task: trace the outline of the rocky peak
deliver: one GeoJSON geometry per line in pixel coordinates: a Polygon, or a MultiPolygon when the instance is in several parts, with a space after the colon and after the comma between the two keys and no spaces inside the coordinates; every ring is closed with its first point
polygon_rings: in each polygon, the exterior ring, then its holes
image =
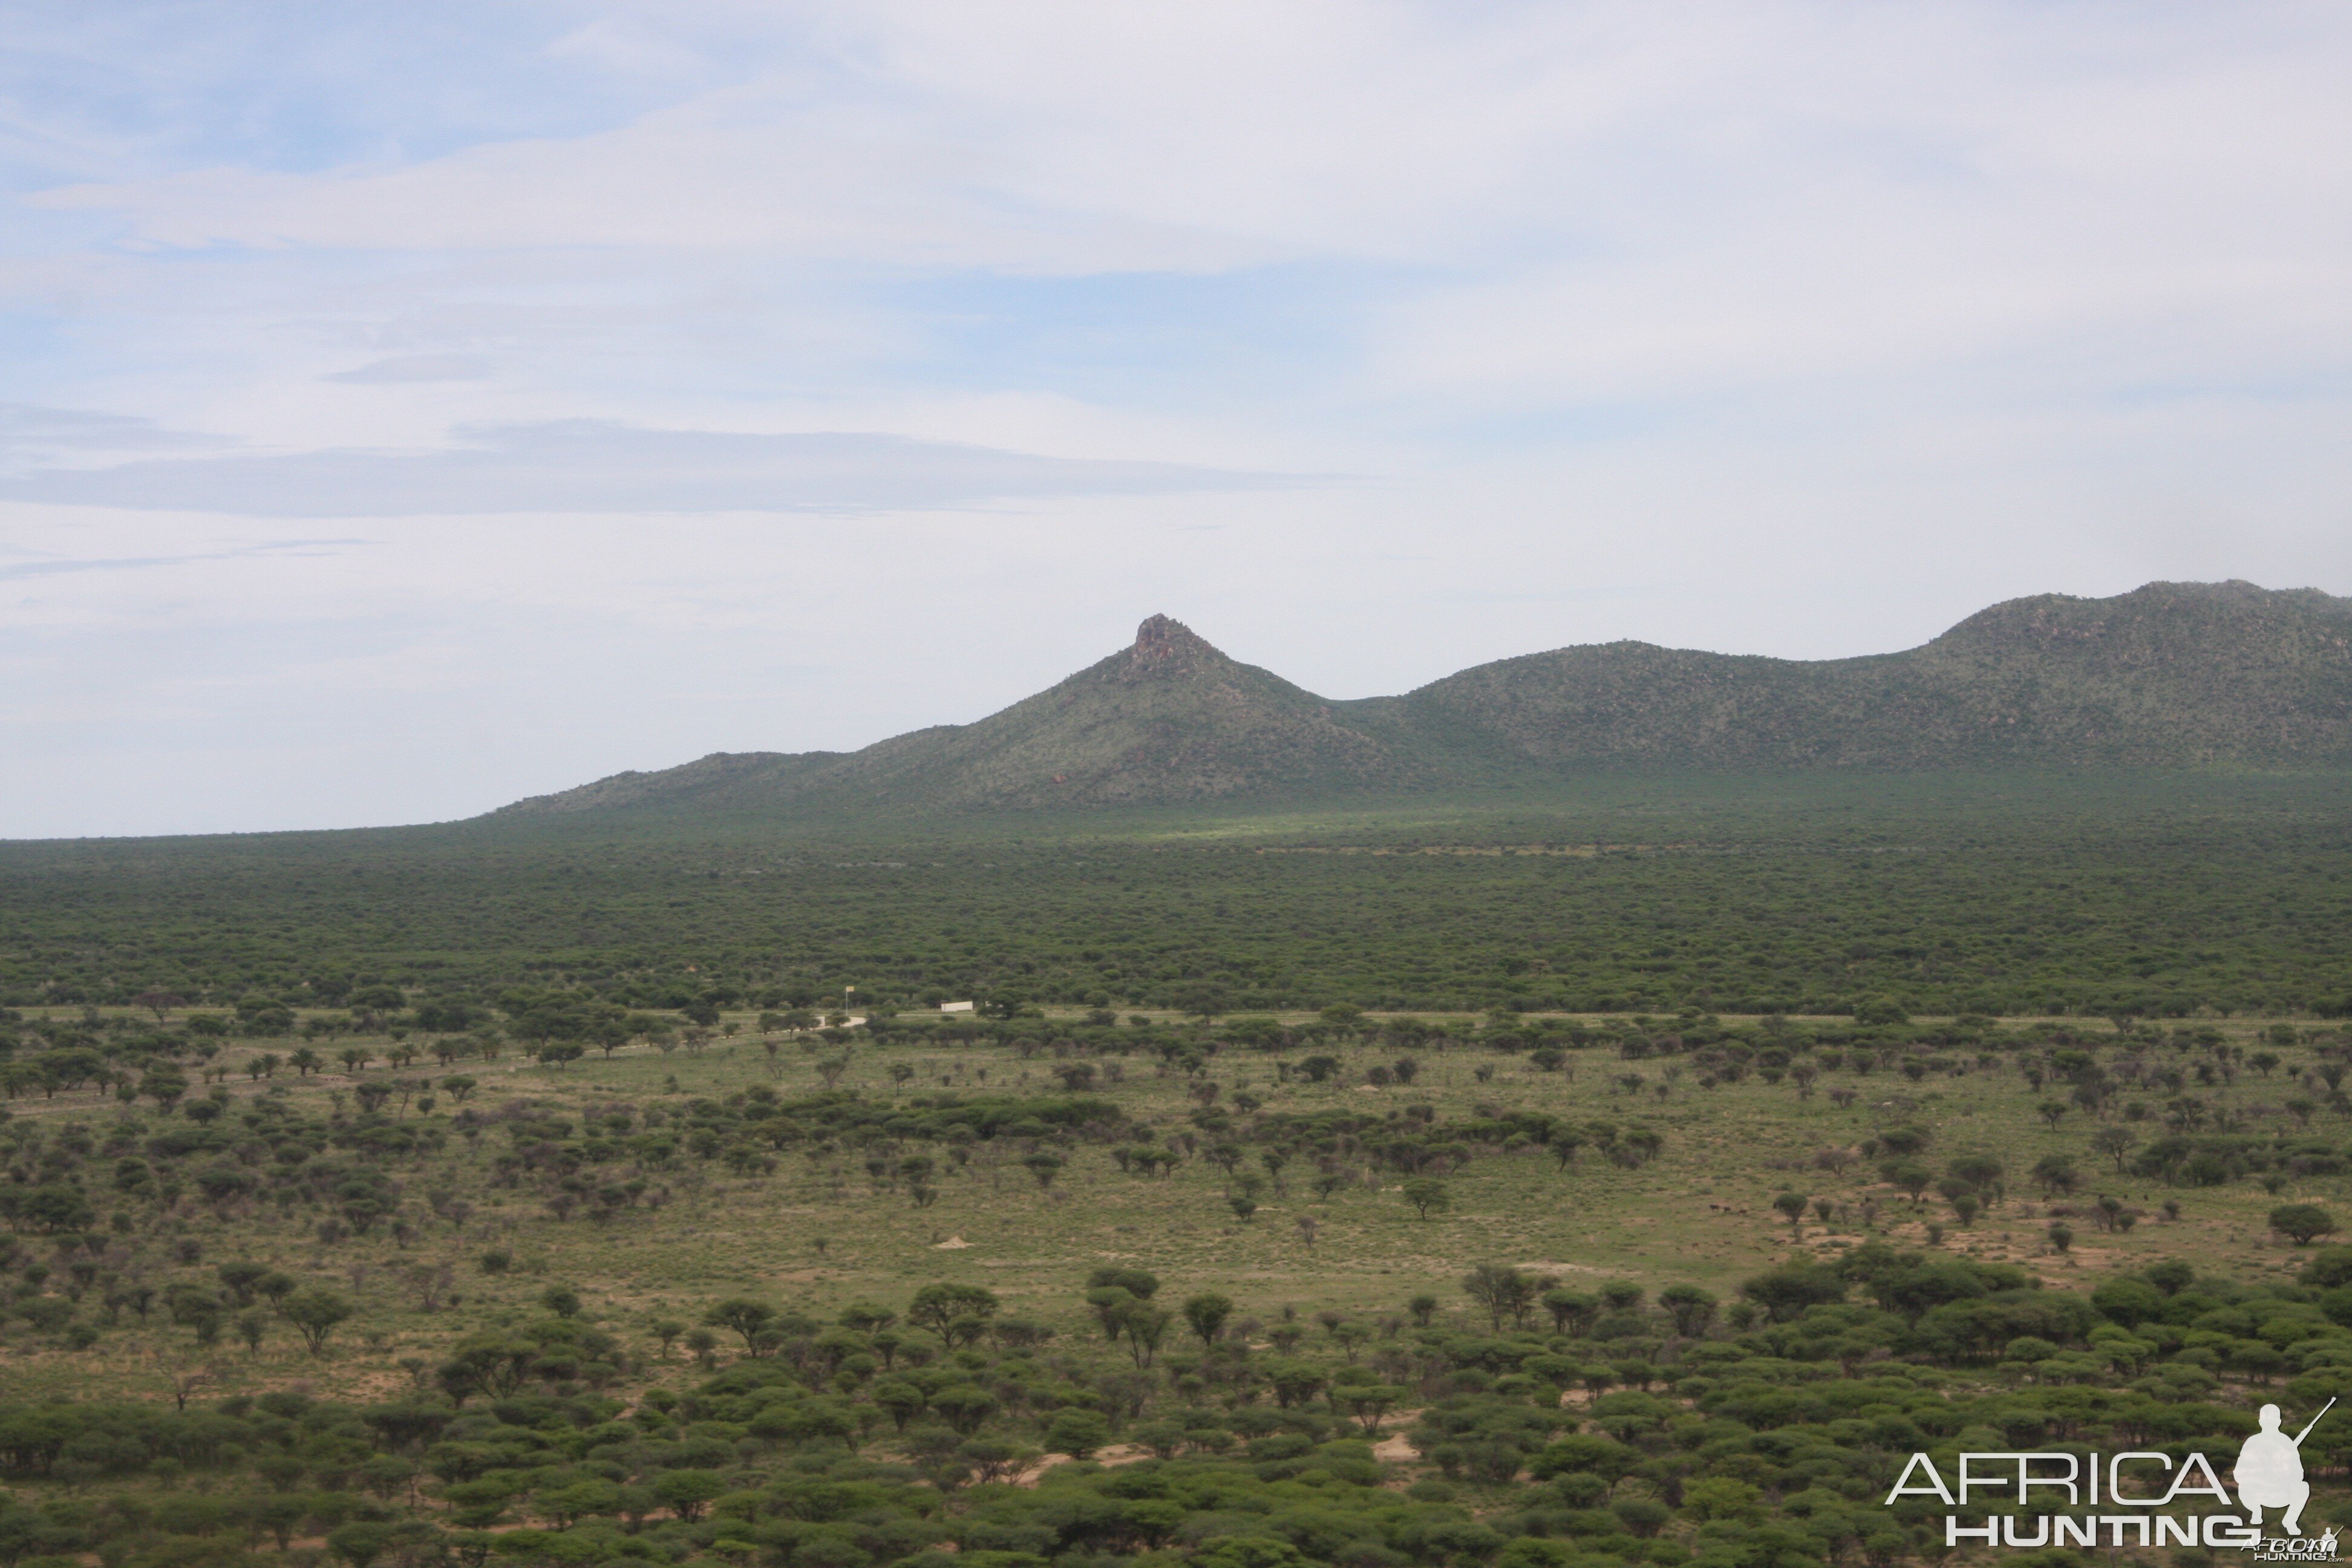
{"type": "Polygon", "coordinates": [[[1127,658],[1124,674],[1130,679],[1191,674],[1208,664],[1226,662],[1221,652],[1181,623],[1163,615],[1154,615],[1141,623],[1127,658]]]}

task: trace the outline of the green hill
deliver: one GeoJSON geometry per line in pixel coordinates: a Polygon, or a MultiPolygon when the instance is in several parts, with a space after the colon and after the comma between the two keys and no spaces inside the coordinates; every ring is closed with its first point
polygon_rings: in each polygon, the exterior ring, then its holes
{"type": "Polygon", "coordinates": [[[851,753],[719,753],[664,773],[625,774],[503,808],[516,814],[656,808],[755,810],[778,805],[961,810],[1172,804],[1288,792],[1410,788],[1433,780],[1439,772],[1410,736],[1382,737],[1334,717],[1350,705],[1329,702],[1260,668],[1236,662],[1177,622],[1158,615],[1143,623],[1132,646],[1041,692],[974,724],[922,729],[851,753]]]}
{"type": "Polygon", "coordinates": [[[1165,616],[1145,621],[1133,645],[1046,690],[973,724],[919,730],[850,753],[718,753],[670,771],[624,774],[503,808],[515,815],[646,811],[956,813],[1416,793],[1615,769],[1723,771],[1853,768],[1907,771],[2000,765],[2334,767],[2352,761],[2352,599],[2231,584],[2154,584],[2106,600],[2043,595],[1995,605],[1917,649],[1843,660],[1799,661],[1673,649],[1633,642],[1562,648],[1474,668],[1401,697],[1332,702],[1229,657],[1165,616]]]}
{"type": "Polygon", "coordinates": [[[1612,764],[1727,770],[1826,766],[1911,769],[2016,764],[2172,766],[2189,764],[2333,765],[2352,758],[2352,602],[2309,590],[2274,592],[2238,584],[2156,584],[2103,601],[2042,595],[1984,609],[1922,647],[1889,655],[1815,663],[1690,652],[1633,643],[1569,648],[1476,667],[1393,701],[1401,724],[1549,767],[1612,764]]]}

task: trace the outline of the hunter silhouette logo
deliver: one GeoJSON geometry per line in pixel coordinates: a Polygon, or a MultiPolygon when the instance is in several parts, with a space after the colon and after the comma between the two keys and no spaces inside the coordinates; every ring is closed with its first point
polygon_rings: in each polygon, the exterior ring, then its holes
{"type": "Polygon", "coordinates": [[[2310,1498],[2310,1486],[2304,1477],[2300,1445],[2336,1401],[2333,1399],[2292,1439],[2280,1432],[2281,1412],[2277,1405],[2264,1404],[2258,1412],[2259,1430],[2245,1440],[2232,1473],[2250,1525],[2260,1526],[2265,1507],[2286,1510],[2280,1522],[2285,1536],[2300,1536],[2300,1515],[2310,1498]]]}
{"type": "Polygon", "coordinates": [[[2192,1452],[2177,1464],[2169,1454],[2147,1451],[2085,1455],[2062,1450],[1962,1452],[1949,1484],[1928,1455],[1915,1452],[1885,1500],[1890,1507],[1905,1497],[1934,1497],[1954,1511],[1944,1516],[1946,1547],[1974,1543],[2017,1548],[2082,1546],[2236,1548],[2253,1552],[2257,1562],[2334,1562],[2337,1538],[2332,1529],[2316,1541],[2302,1537],[2301,1520],[2312,1492],[2304,1474],[2302,1445],[2337,1402],[2333,1398],[2292,1437],[2284,1432],[2278,1405],[2261,1406],[2257,1431],[2244,1439],[2232,1471],[2236,1500],[2205,1455],[2192,1452]],[[1974,1493],[1993,1493],[2012,1510],[1967,1515],[1974,1493]],[[2264,1510],[2279,1510],[2282,1535],[2266,1539],[2262,1525],[2264,1510]],[[2186,1509],[2207,1498],[2202,1516],[2156,1511],[2186,1509]]]}

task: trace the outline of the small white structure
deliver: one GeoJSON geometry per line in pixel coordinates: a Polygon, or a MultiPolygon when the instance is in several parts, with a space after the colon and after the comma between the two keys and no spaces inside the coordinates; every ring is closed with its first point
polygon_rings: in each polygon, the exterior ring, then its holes
{"type": "Polygon", "coordinates": [[[971,1013],[975,1012],[975,1002],[968,1001],[943,1002],[940,1005],[940,1009],[943,1014],[971,1013]]]}

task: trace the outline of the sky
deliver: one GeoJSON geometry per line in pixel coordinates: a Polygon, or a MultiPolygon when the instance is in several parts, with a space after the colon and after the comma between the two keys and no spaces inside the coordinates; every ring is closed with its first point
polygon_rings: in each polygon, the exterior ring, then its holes
{"type": "Polygon", "coordinates": [[[505,2],[329,7],[282,0],[16,0],[0,16],[0,838],[228,832],[430,821],[714,751],[851,749],[920,725],[973,721],[1117,649],[1155,612],[1328,697],[1394,693],[1492,658],[1615,638],[1810,659],[1905,648],[2000,598],[2222,577],[2352,594],[2352,17],[2339,4],[1375,1],[505,2]]]}

